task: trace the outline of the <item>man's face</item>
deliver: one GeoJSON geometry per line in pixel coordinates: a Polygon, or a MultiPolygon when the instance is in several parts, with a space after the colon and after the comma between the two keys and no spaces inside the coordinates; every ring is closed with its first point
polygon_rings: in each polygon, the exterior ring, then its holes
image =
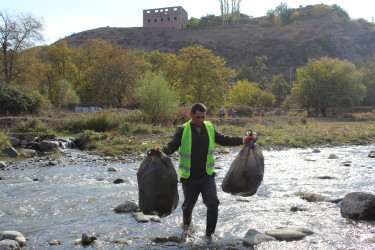
{"type": "Polygon", "coordinates": [[[191,116],[192,124],[196,127],[200,127],[202,126],[206,116],[206,112],[195,111],[197,112],[194,115],[191,111],[190,116],[191,116]]]}

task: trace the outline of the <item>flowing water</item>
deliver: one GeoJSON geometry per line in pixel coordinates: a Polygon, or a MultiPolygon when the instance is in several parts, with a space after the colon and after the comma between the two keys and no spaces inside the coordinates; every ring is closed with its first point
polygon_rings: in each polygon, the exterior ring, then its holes
{"type": "Polygon", "coordinates": [[[12,170],[0,172],[0,230],[14,230],[22,232],[28,240],[28,246],[23,249],[61,249],[84,248],[80,245],[74,245],[74,241],[84,233],[98,236],[102,245],[98,249],[148,249],[175,248],[196,249],[200,248],[213,249],[247,249],[242,244],[243,237],[249,229],[255,229],[261,232],[283,226],[297,225],[309,228],[316,233],[298,241],[279,241],[265,242],[255,247],[257,249],[375,249],[375,243],[368,243],[368,239],[375,239],[375,222],[353,221],[342,218],[339,205],[331,202],[308,202],[300,198],[300,193],[317,193],[329,199],[343,198],[347,193],[359,191],[375,194],[375,159],[367,157],[370,150],[375,150],[375,145],[320,148],[321,153],[314,153],[312,149],[293,149],[277,151],[263,151],[265,158],[265,172],[264,179],[257,193],[251,197],[239,197],[222,192],[220,185],[230,164],[238,153],[240,148],[231,148],[230,154],[216,154],[218,196],[220,200],[219,217],[216,234],[211,243],[204,240],[206,209],[200,197],[193,213],[193,227],[189,232],[186,242],[153,243],[149,238],[153,236],[179,236],[183,235],[181,205],[183,198],[181,185],[179,183],[180,202],[175,211],[160,222],[137,223],[131,214],[117,214],[112,209],[126,201],[138,201],[138,192],[136,175],[140,162],[130,163],[113,162],[108,164],[102,157],[72,150],[66,151],[65,156],[57,160],[57,165],[46,166],[47,162],[34,159],[20,162],[12,170]],[[132,240],[130,245],[115,244],[110,241],[124,238],[132,240]],[[118,178],[126,178],[127,182],[118,185],[112,182],[118,178]],[[61,245],[51,246],[47,243],[51,240],[61,240],[61,245]],[[290,207],[302,207],[305,211],[291,212],[290,207]],[[107,169],[111,166],[116,167],[120,171],[110,173],[107,169]],[[329,154],[336,154],[338,159],[329,159],[329,154]],[[332,179],[317,178],[326,176],[332,179]]]}

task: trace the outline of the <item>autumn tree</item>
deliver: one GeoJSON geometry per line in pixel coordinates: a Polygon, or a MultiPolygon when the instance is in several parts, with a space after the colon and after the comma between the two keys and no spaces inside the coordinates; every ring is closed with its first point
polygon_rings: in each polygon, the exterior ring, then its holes
{"type": "Polygon", "coordinates": [[[323,117],[326,117],[326,108],[331,108],[350,107],[358,104],[365,97],[366,89],[362,83],[362,76],[353,63],[346,60],[333,59],[331,58],[326,57],[319,59],[309,59],[307,65],[296,70],[299,83],[294,86],[292,90],[292,93],[301,107],[307,108],[308,111],[311,108],[315,108],[316,112],[321,111],[323,117]]]}
{"type": "Polygon", "coordinates": [[[242,105],[257,106],[258,104],[260,94],[261,96],[261,91],[259,87],[258,83],[252,82],[250,82],[246,80],[238,80],[234,86],[229,90],[228,95],[228,99],[231,104],[236,105],[242,105]]]}
{"type": "Polygon", "coordinates": [[[235,71],[230,68],[225,66],[226,62],[221,57],[213,55],[212,51],[204,48],[203,46],[198,45],[194,45],[180,50],[179,60],[181,61],[181,68],[176,90],[182,103],[189,104],[200,102],[212,107],[222,105],[225,100],[225,94],[228,88],[228,81],[231,76],[234,76],[235,71]]]}
{"type": "Polygon", "coordinates": [[[17,67],[17,59],[19,52],[31,47],[38,41],[42,41],[43,37],[42,33],[43,27],[43,22],[40,20],[28,14],[11,15],[5,11],[0,11],[0,34],[1,56],[2,62],[1,73],[1,77],[8,84],[23,71],[17,67]]]}
{"type": "Polygon", "coordinates": [[[137,81],[144,71],[145,62],[129,50],[124,50],[119,46],[114,46],[101,40],[96,40],[88,47],[89,53],[89,67],[87,70],[85,78],[85,86],[81,89],[84,90],[85,96],[81,96],[85,102],[93,105],[97,105],[109,107],[118,107],[130,105],[133,105],[134,97],[133,91],[137,81]]]}

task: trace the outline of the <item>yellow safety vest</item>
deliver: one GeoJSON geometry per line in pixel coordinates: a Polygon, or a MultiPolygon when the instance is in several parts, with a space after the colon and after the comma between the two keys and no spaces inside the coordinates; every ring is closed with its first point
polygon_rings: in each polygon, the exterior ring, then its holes
{"type": "MultiPolygon", "coordinates": [[[[184,124],[184,129],[181,140],[181,145],[179,151],[179,164],[178,173],[181,178],[189,178],[190,175],[191,161],[192,134],[191,130],[190,121],[189,121],[184,124]]],[[[212,175],[214,171],[214,155],[215,133],[214,128],[211,122],[205,121],[204,122],[209,138],[209,145],[207,158],[206,165],[206,171],[208,175],[212,175]]]]}

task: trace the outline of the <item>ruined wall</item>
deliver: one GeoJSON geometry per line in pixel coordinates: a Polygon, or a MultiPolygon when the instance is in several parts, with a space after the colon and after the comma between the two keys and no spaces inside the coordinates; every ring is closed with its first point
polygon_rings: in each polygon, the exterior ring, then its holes
{"type": "Polygon", "coordinates": [[[186,27],[186,23],[188,19],[188,14],[181,6],[177,6],[175,7],[171,7],[152,9],[143,10],[143,27],[165,27],[182,28],[186,27]]]}

